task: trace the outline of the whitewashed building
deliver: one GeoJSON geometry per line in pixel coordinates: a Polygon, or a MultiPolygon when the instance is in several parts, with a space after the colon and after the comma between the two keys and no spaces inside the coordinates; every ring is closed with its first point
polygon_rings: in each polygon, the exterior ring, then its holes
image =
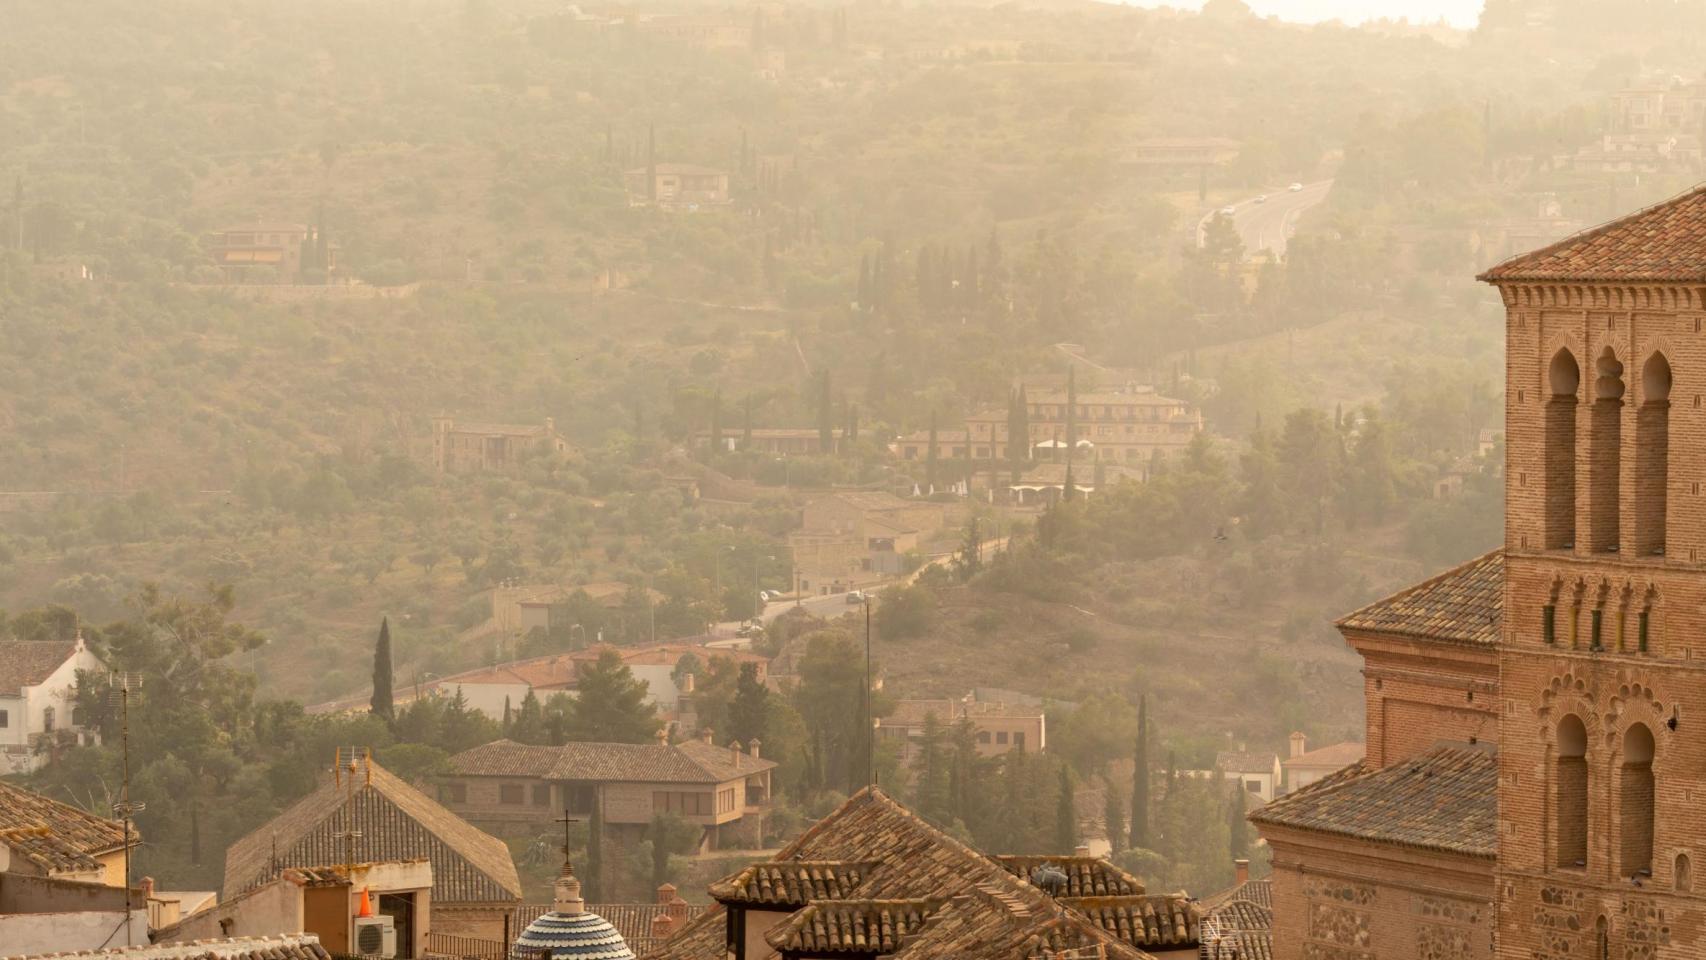
{"type": "Polygon", "coordinates": [[[0,775],[31,772],[42,763],[45,753],[37,748],[44,736],[65,731],[77,742],[94,742],[95,732],[83,726],[73,706],[78,670],[97,672],[105,667],[80,637],[69,641],[0,641],[0,775]]]}

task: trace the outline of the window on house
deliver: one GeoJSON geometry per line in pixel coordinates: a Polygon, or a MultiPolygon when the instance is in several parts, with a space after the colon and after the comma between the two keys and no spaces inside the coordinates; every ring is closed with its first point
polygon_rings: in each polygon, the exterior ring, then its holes
{"type": "Polygon", "coordinates": [[[450,801],[454,803],[465,803],[467,798],[467,789],[465,784],[461,783],[453,783],[448,785],[448,793],[450,801]]]}
{"type": "MultiPolygon", "coordinates": [[[[981,744],[989,744],[991,741],[991,736],[989,731],[980,731],[977,735],[977,741],[981,744]]],[[[3,713],[0,713],[0,719],[3,719],[3,713]]],[[[4,726],[1,722],[0,726],[4,726]]]]}
{"type": "Polygon", "coordinates": [[[520,784],[501,784],[500,789],[500,803],[521,805],[524,801],[524,787],[520,784]]]}
{"type": "Polygon", "coordinates": [[[550,797],[551,789],[549,784],[539,784],[532,787],[532,801],[535,806],[546,806],[550,805],[550,797]]]}
{"type": "Polygon", "coordinates": [[[1014,732],[1013,737],[1013,745],[1019,751],[1024,752],[1026,745],[1025,735],[1024,732],[1014,732]]]}
{"type": "Polygon", "coordinates": [[[9,712],[5,710],[0,710],[0,729],[4,729],[9,727],[9,712]]]}
{"type": "Polygon", "coordinates": [[[1003,730],[996,733],[996,742],[998,745],[1003,744],[1007,744],[1009,741],[1009,734],[1003,730]]]}
{"type": "Polygon", "coordinates": [[[55,712],[53,707],[46,707],[42,712],[44,731],[51,732],[55,729],[55,712]]]}
{"type": "Polygon", "coordinates": [[[1246,792],[1260,794],[1262,787],[1261,782],[1257,780],[1247,780],[1245,783],[1246,792]]]}

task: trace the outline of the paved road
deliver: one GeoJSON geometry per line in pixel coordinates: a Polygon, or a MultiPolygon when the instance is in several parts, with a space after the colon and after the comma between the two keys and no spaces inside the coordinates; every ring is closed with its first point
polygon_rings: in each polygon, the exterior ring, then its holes
{"type": "MultiPolygon", "coordinates": [[[[1243,243],[1247,259],[1264,249],[1283,257],[1287,241],[1295,231],[1296,221],[1302,213],[1325,199],[1334,181],[1325,180],[1304,185],[1301,191],[1293,192],[1284,187],[1279,187],[1266,193],[1266,202],[1258,202],[1254,197],[1231,204],[1234,225],[1243,243]]],[[[1208,224],[1220,211],[1215,210],[1200,220],[1197,230],[1197,245],[1202,246],[1208,224]]]]}

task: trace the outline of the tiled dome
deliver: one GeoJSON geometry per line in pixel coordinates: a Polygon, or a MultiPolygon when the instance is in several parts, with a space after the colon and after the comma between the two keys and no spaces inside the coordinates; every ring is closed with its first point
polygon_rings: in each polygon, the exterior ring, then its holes
{"type": "Polygon", "coordinates": [[[580,960],[634,960],[634,955],[620,933],[604,918],[585,910],[578,879],[574,877],[570,866],[565,862],[563,874],[555,883],[554,910],[540,916],[528,926],[510,948],[510,960],[534,960],[542,956],[580,960]]]}

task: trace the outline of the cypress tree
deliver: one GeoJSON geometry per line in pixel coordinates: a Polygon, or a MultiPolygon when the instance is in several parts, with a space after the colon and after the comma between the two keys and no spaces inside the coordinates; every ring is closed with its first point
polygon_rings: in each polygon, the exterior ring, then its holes
{"type": "Polygon", "coordinates": [[[750,451],[752,447],[752,397],[750,393],[746,396],[744,403],[742,436],[741,447],[743,451],[750,451]]]}
{"type": "Polygon", "coordinates": [[[1147,713],[1147,694],[1140,697],[1138,716],[1138,730],[1134,753],[1134,768],[1129,825],[1130,842],[1133,847],[1146,848],[1150,847],[1149,818],[1150,784],[1149,747],[1149,727],[1147,713]]]}
{"type": "Polygon", "coordinates": [[[1021,410],[1020,392],[1011,389],[1008,400],[1007,439],[1007,456],[1014,484],[1018,484],[1021,480],[1024,463],[1024,457],[1022,451],[1028,449],[1029,444],[1023,426],[1023,416],[1021,410]]]}
{"type": "Polygon", "coordinates": [[[1249,850],[1244,792],[1239,782],[1234,780],[1228,810],[1229,852],[1233,860],[1247,859],[1249,850]]]}
{"type": "Polygon", "coordinates": [[[648,126],[648,144],[646,170],[647,184],[646,184],[648,204],[655,205],[657,200],[656,177],[655,124],[648,126]]]}
{"type": "Polygon", "coordinates": [[[1064,501],[1069,502],[1076,499],[1077,495],[1073,474],[1073,466],[1069,459],[1066,468],[1061,499],[1064,501]]]}
{"type": "Polygon", "coordinates": [[[930,414],[926,463],[926,481],[928,492],[933,493],[937,475],[938,452],[936,415],[934,410],[930,414]]]}
{"type": "Polygon", "coordinates": [[[587,845],[587,871],[588,875],[584,897],[588,902],[600,902],[602,891],[602,835],[603,831],[602,798],[597,792],[595,787],[594,801],[590,818],[587,845]]]}
{"type": "Polygon", "coordinates": [[[371,713],[389,721],[395,718],[394,697],[394,676],[392,648],[387,618],[382,618],[382,623],[375,647],[372,681],[371,713]]]}
{"type": "Polygon", "coordinates": [[[857,443],[859,432],[859,409],[857,403],[849,403],[845,441],[849,448],[857,443]]]}
{"type": "Polygon", "coordinates": [[[827,455],[834,451],[831,375],[829,370],[826,366],[820,372],[818,407],[818,425],[820,453],[827,455]]]}
{"type": "Polygon", "coordinates": [[[1077,845],[1077,818],[1070,772],[1068,765],[1062,761],[1060,766],[1055,829],[1055,845],[1062,854],[1071,854],[1077,845]]]}
{"type": "Polygon", "coordinates": [[[1067,406],[1066,417],[1066,434],[1068,473],[1076,451],[1077,429],[1076,401],[1077,395],[1075,380],[1075,367],[1069,365],[1066,402],[1067,406]]]}
{"type": "Polygon", "coordinates": [[[720,388],[714,392],[710,421],[710,435],[708,448],[707,459],[714,458],[722,453],[723,437],[721,406],[721,394],[720,388]]]}
{"type": "Polygon", "coordinates": [[[1106,834],[1110,847],[1110,854],[1117,854],[1125,849],[1124,814],[1120,794],[1111,781],[1105,787],[1104,819],[1106,827],[1106,834]]]}

